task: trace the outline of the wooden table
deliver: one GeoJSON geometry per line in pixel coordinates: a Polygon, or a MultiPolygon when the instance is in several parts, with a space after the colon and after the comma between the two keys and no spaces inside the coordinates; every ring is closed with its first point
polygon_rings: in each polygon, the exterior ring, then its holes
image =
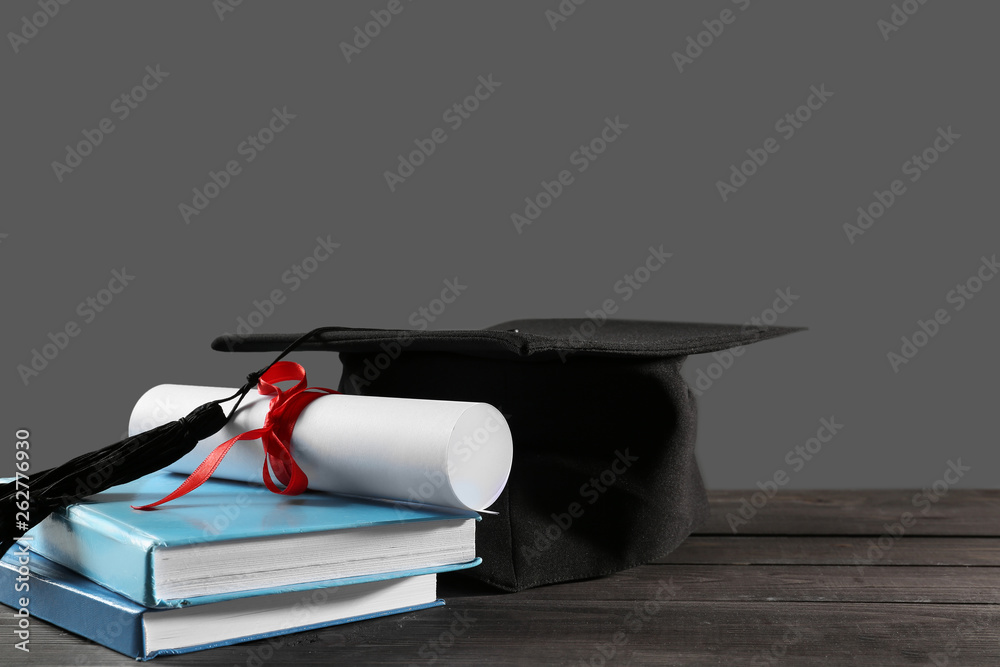
{"type": "MultiPolygon", "coordinates": [[[[1000,665],[1000,491],[951,491],[933,503],[914,500],[914,491],[779,492],[733,533],[728,517],[737,516],[742,499],[751,500],[751,491],[710,493],[713,512],[711,521],[667,559],[604,578],[505,594],[455,579],[443,579],[439,591],[449,604],[445,607],[181,656],[156,658],[159,665],[267,665],[444,664],[699,665],[1000,665]]],[[[134,661],[38,621],[33,626],[29,660],[12,648],[13,614],[6,608],[2,618],[0,664],[79,665],[129,665],[134,661]]]]}

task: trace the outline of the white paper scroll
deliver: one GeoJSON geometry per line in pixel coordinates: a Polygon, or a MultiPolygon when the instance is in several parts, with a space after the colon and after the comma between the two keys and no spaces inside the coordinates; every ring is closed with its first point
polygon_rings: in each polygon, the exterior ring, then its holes
{"type": "MultiPolygon", "coordinates": [[[[309,488],[329,492],[399,500],[474,510],[484,510],[498,498],[508,479],[512,460],[512,440],[508,425],[498,409],[484,403],[334,395],[314,399],[299,415],[290,440],[293,457],[309,478],[309,488]]],[[[160,384],[142,395],[131,414],[129,434],[135,434],[184,416],[203,403],[231,396],[236,389],[160,384]]],[[[223,431],[199,443],[193,451],[167,468],[187,475],[218,445],[243,432],[262,426],[270,398],[252,390],[223,431]]],[[[260,441],[237,442],[215,472],[215,477],[260,483],[264,452],[260,441]]]]}

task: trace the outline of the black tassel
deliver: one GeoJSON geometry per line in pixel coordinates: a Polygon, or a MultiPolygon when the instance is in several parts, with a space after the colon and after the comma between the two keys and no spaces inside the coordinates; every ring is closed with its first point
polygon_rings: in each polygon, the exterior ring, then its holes
{"type": "Polygon", "coordinates": [[[33,474],[19,485],[16,480],[0,485],[0,554],[4,553],[15,543],[15,539],[55,511],[88,496],[136,479],[166,467],[193,450],[198,442],[222,429],[229,419],[219,403],[212,402],[198,407],[186,417],[133,436],[97,451],[79,456],[57,467],[33,474]],[[18,511],[26,497],[28,501],[28,511],[18,511]]]}
{"type": "Polygon", "coordinates": [[[129,482],[162,469],[192,451],[199,441],[214,434],[223,428],[244,398],[268,369],[305,341],[317,334],[340,329],[340,327],[321,327],[308,332],[292,343],[266,367],[248,375],[246,383],[231,397],[201,405],[183,418],[130,437],[100,450],[79,456],[55,468],[32,474],[26,484],[23,478],[0,485],[0,557],[4,554],[23,533],[39,523],[54,511],[114,486],[129,482]],[[220,405],[233,399],[237,399],[228,416],[220,405]]]}

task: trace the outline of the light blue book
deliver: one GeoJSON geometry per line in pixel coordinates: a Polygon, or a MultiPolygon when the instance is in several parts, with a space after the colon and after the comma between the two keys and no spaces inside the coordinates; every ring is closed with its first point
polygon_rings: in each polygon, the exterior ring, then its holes
{"type": "Polygon", "coordinates": [[[240,482],[212,479],[185,496],[152,511],[138,511],[130,507],[154,502],[174,490],[184,478],[172,473],[159,473],[110,489],[52,514],[29,532],[32,550],[143,606],[153,608],[182,607],[232,599],[434,573],[474,566],[480,562],[475,553],[476,512],[432,508],[307,491],[299,496],[284,496],[240,482]]]}
{"type": "MultiPolygon", "coordinates": [[[[436,606],[445,604],[436,598],[436,575],[431,574],[252,597],[173,609],[148,609],[36,554],[18,554],[20,547],[13,547],[0,562],[0,602],[87,638],[131,657],[147,660],[159,655],[184,653],[436,606]]],[[[11,643],[20,641],[12,636],[11,643]]]]}

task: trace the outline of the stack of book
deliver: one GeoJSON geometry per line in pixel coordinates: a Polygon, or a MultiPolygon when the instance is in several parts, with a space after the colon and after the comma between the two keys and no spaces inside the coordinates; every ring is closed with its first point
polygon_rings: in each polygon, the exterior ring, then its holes
{"type": "Polygon", "coordinates": [[[308,491],[295,497],[273,494],[263,487],[215,479],[158,511],[138,511],[131,508],[165,497],[184,477],[162,472],[113,488],[51,515],[22,539],[32,551],[26,556],[15,546],[0,561],[0,602],[16,608],[27,597],[30,614],[130,656],[145,660],[159,655],[182,653],[445,604],[436,594],[436,573],[478,565],[475,549],[476,512],[424,507],[308,491]]]}

